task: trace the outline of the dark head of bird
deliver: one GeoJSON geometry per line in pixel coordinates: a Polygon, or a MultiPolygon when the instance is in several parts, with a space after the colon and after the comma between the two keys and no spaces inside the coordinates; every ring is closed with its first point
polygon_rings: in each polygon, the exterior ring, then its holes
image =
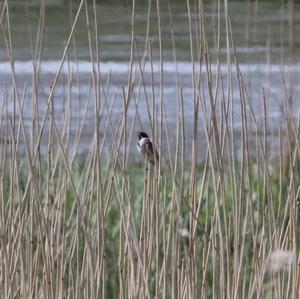
{"type": "Polygon", "coordinates": [[[143,138],[148,138],[148,135],[146,133],[142,132],[138,132],[137,136],[139,141],[140,140],[143,138]]]}

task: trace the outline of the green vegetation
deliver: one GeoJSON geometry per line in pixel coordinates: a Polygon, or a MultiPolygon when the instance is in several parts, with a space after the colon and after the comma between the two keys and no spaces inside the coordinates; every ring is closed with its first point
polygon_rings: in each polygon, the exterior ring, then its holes
{"type": "MultiPolygon", "coordinates": [[[[136,160],[134,144],[139,112],[139,99],[135,87],[146,92],[143,69],[145,61],[151,62],[150,41],[146,41],[143,60],[136,50],[134,30],[132,34],[129,64],[128,85],[119,87],[123,90],[123,106],[118,116],[113,115],[112,106],[115,98],[108,93],[110,81],[102,82],[101,70],[95,68],[91,74],[95,120],[93,135],[87,152],[79,154],[78,142],[85,137],[81,129],[86,122],[87,114],[80,117],[75,128],[72,127],[72,115],[82,115],[71,108],[69,94],[65,96],[62,115],[55,115],[55,90],[62,71],[60,67],[50,86],[47,104],[44,115],[36,96],[32,91],[31,115],[25,115],[24,104],[28,85],[20,87],[14,71],[8,7],[4,4],[1,20],[7,53],[11,63],[11,98],[6,91],[2,92],[0,127],[2,135],[0,150],[0,282],[0,292],[6,298],[296,298],[299,292],[299,229],[298,210],[300,186],[300,149],[298,144],[299,126],[292,113],[288,93],[282,93],[283,120],[277,133],[272,133],[272,139],[278,146],[270,150],[268,144],[270,120],[265,97],[261,100],[263,119],[257,119],[235,56],[229,15],[225,0],[224,23],[214,23],[218,31],[221,27],[226,31],[228,75],[225,87],[218,66],[213,71],[205,28],[206,22],[200,10],[191,11],[187,4],[192,62],[197,60],[203,71],[192,70],[194,121],[194,131],[187,134],[185,126],[184,99],[180,85],[173,86],[177,90],[175,124],[171,127],[165,114],[166,104],[163,94],[164,79],[162,71],[158,82],[151,81],[152,87],[161,89],[161,96],[155,104],[151,90],[145,98],[149,132],[161,158],[155,167],[136,160]],[[240,128],[237,133],[231,112],[233,80],[237,81],[239,90],[240,128]],[[136,62],[139,66],[139,76],[134,75],[131,67],[136,62]]],[[[79,14],[85,14],[91,59],[98,62],[93,50],[98,49],[96,11],[84,9],[85,1],[80,1],[61,59],[61,67],[65,62],[70,45],[77,45],[74,36],[79,14]]],[[[33,51],[37,55],[43,48],[42,37],[38,35],[33,51]]],[[[70,71],[65,84],[67,90],[76,81],[70,71]]],[[[158,22],[158,48],[161,44],[161,28],[158,22]]],[[[42,84],[33,73],[32,85],[42,84]]],[[[130,24],[134,28],[134,4],[130,24]]],[[[162,65],[163,61],[162,49],[158,49],[162,65]]],[[[155,6],[154,10],[159,17],[159,5],[155,6]]],[[[216,66],[220,62],[215,54],[216,66]]]]}
{"type": "Polygon", "coordinates": [[[209,168],[205,172],[205,165],[196,168],[194,187],[189,187],[192,181],[190,164],[184,166],[185,178],[178,190],[173,180],[180,180],[178,175],[175,179],[166,167],[158,184],[150,178],[150,172],[155,170],[138,163],[130,163],[125,170],[118,163],[115,168],[107,167],[97,175],[88,158],[82,157],[73,161],[70,178],[62,161],[58,157],[56,169],[49,167],[49,163],[43,161],[34,168],[35,177],[39,179],[38,195],[36,197],[28,166],[22,163],[22,158],[17,158],[15,162],[20,168],[9,167],[5,161],[2,170],[2,230],[3,262],[14,261],[14,268],[5,269],[13,276],[11,283],[15,297],[30,293],[30,285],[21,287],[23,279],[29,283],[32,278],[38,286],[48,287],[50,292],[57,297],[65,288],[71,297],[81,294],[111,297],[118,297],[122,286],[129,293],[130,278],[139,281],[137,292],[147,292],[151,297],[156,294],[170,296],[176,287],[185,289],[183,282],[187,280],[187,268],[195,275],[193,292],[199,296],[204,292],[209,297],[219,296],[224,290],[216,282],[224,274],[224,280],[233,283],[237,272],[240,276],[238,283],[246,294],[257,291],[255,284],[261,283],[261,294],[272,293],[276,281],[285,291],[290,284],[289,272],[268,272],[268,255],[277,248],[299,247],[299,233],[296,229],[299,223],[296,217],[298,209],[298,189],[294,186],[300,177],[299,160],[285,159],[285,170],[278,163],[263,165],[252,161],[246,173],[241,174],[242,164],[237,162],[235,175],[231,176],[229,164],[225,163],[221,190],[213,182],[213,176],[221,177],[220,173],[209,168]],[[76,196],[71,184],[71,179],[76,187],[76,196]],[[80,278],[80,289],[75,281],[80,278]],[[146,290],[143,285],[145,278],[147,282],[146,290]],[[98,281],[89,281],[96,276],[98,281]]]}

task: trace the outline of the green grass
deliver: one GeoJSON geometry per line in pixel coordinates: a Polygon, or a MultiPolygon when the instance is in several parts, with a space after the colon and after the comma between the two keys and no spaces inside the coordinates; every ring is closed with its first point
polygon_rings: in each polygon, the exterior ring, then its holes
{"type": "MultiPolygon", "coordinates": [[[[191,48],[190,62],[199,61],[204,72],[192,70],[193,98],[185,99],[180,85],[176,82],[176,125],[169,125],[165,110],[163,69],[151,83],[145,81],[143,62],[152,63],[151,46],[159,53],[161,67],[164,61],[162,29],[160,21],[160,0],[149,4],[149,16],[154,12],[158,23],[152,24],[157,31],[155,45],[146,40],[144,58],[137,52],[135,30],[135,1],[129,5],[129,24],[132,30],[128,80],[126,87],[120,86],[123,95],[122,110],[117,117],[118,122],[112,123],[112,114],[115,97],[110,91],[110,77],[104,83],[98,68],[91,73],[92,115],[83,115],[75,126],[76,136],[71,135],[71,118],[82,111],[71,111],[70,98],[65,93],[60,99],[64,104],[64,113],[56,115],[55,111],[57,82],[71,46],[76,47],[75,31],[79,16],[85,17],[91,60],[99,62],[97,10],[80,0],[77,13],[72,15],[72,28],[63,49],[60,66],[47,94],[47,110],[38,110],[39,99],[33,96],[31,116],[25,115],[23,101],[27,94],[27,86],[19,86],[14,70],[13,47],[8,3],[3,4],[1,18],[2,34],[11,68],[10,94],[2,90],[0,128],[3,138],[0,148],[0,282],[0,291],[4,298],[268,298],[296,298],[299,291],[299,228],[298,212],[300,185],[300,152],[298,144],[299,123],[291,111],[289,95],[284,91],[279,97],[284,108],[279,131],[271,136],[280,146],[271,152],[267,152],[267,141],[271,135],[265,97],[261,98],[262,119],[257,119],[234,52],[235,48],[227,2],[218,1],[218,13],[211,24],[203,14],[203,4],[201,0],[192,8],[187,0],[186,21],[190,34],[187,46],[191,48]],[[138,127],[141,89],[148,96],[143,99],[148,121],[145,125],[161,157],[155,167],[133,160],[137,150],[133,147],[138,127]],[[205,25],[215,26],[217,45],[221,38],[226,38],[227,65],[236,72],[228,73],[226,87],[217,68],[211,68],[212,64],[205,25]],[[85,136],[80,130],[91,116],[95,120],[88,152],[80,154],[77,145],[85,136]],[[194,112],[190,121],[196,125],[189,133],[183,102],[190,99],[194,112]],[[234,104],[240,108],[241,127],[237,134],[231,109],[234,104]],[[238,83],[240,99],[233,104],[233,79],[238,83]],[[138,76],[130,69],[133,64],[140,65],[138,76]],[[154,89],[160,89],[160,95],[154,104],[154,89]],[[227,17],[222,20],[218,18],[221,13],[227,17]],[[149,93],[145,87],[147,82],[151,88],[149,93]],[[58,121],[65,130],[58,129],[58,121]],[[223,29],[225,36],[217,35],[223,29]],[[234,150],[238,141],[239,151],[234,150]]],[[[65,89],[80,88],[80,74],[66,74],[65,89]]],[[[39,31],[32,51],[37,55],[43,50],[43,29],[39,31]]],[[[41,88],[39,79],[33,74],[32,81],[37,88],[41,88]]],[[[43,9],[41,6],[39,24],[44,30],[43,9]]],[[[176,45],[172,38],[174,56],[176,62],[176,45]]],[[[283,78],[283,91],[288,82],[283,78]]],[[[216,53],[216,64],[221,61],[216,53]]]]}
{"type": "MultiPolygon", "coordinates": [[[[175,212],[176,205],[172,205],[174,187],[171,174],[166,170],[160,179],[164,182],[160,187],[156,199],[149,193],[144,197],[145,177],[145,169],[143,163],[130,163],[124,171],[116,168],[113,179],[119,182],[119,186],[126,182],[129,193],[123,197],[131,201],[132,209],[124,202],[123,208],[127,211],[135,224],[134,231],[146,258],[150,254],[147,268],[149,272],[148,283],[148,290],[151,297],[155,295],[157,284],[155,273],[167,263],[169,271],[165,273],[167,281],[173,280],[176,270],[179,277],[189,265],[191,250],[195,250],[195,274],[199,281],[205,280],[205,292],[210,299],[220,288],[214,284],[219,266],[214,264],[220,262],[221,254],[228,260],[224,262],[227,279],[234,275],[234,255],[239,253],[243,257],[242,268],[243,283],[246,293],[253,282],[251,275],[255,275],[255,260],[262,244],[267,248],[274,246],[274,229],[282,229],[288,231],[288,219],[284,214],[286,207],[291,205],[279,197],[279,187],[282,191],[281,196],[286,197],[291,183],[287,178],[280,183],[277,165],[269,165],[268,196],[264,188],[264,173],[258,171],[256,162],[251,165],[251,182],[242,182],[238,172],[233,180],[225,169],[223,185],[226,195],[219,199],[220,219],[221,226],[227,224],[227,229],[220,227],[225,236],[222,253],[219,242],[222,237],[217,233],[214,237],[210,233],[216,229],[216,200],[212,180],[209,180],[201,197],[200,182],[204,174],[204,167],[197,167],[196,175],[197,187],[195,197],[201,205],[200,212],[196,220],[190,212],[191,204],[188,186],[191,176],[186,172],[185,185],[181,200],[181,209],[175,212]],[[189,230],[191,223],[196,223],[196,231],[195,238],[180,236],[177,228],[185,228],[189,230]],[[240,206],[239,214],[242,231],[236,237],[234,226],[236,214],[234,203],[240,206]],[[150,241],[144,230],[157,236],[158,248],[153,244],[149,247],[142,242],[150,241]],[[153,204],[157,210],[157,215],[146,215],[153,204]],[[239,204],[235,200],[233,194],[234,190],[240,190],[239,204]],[[247,199],[250,195],[252,205],[247,208],[247,199]],[[167,252],[164,244],[169,241],[171,245],[167,252]],[[266,197],[272,197],[272,207],[268,203],[266,197]],[[241,238],[235,248],[235,237],[241,238]],[[242,219],[247,213],[246,209],[250,209],[247,218],[242,219]],[[173,269],[175,256],[177,270],[173,269]],[[243,242],[243,253],[239,250],[243,242]],[[273,216],[275,223],[269,221],[273,216]],[[149,249],[154,251],[151,255],[149,249]],[[208,259],[207,265],[204,258],[208,259]]],[[[57,174],[50,182],[46,174],[49,172],[48,163],[43,162],[36,169],[35,175],[40,178],[40,186],[52,185],[53,191],[47,196],[46,188],[42,188],[38,198],[42,210],[34,210],[30,194],[23,200],[23,204],[14,196],[17,192],[22,199],[29,176],[29,169],[24,165],[16,175],[21,187],[17,189],[10,170],[2,171],[4,216],[2,223],[13,240],[12,232],[22,230],[22,238],[16,240],[22,251],[16,257],[16,273],[25,275],[30,269],[29,261],[35,261],[35,282],[39,286],[45,285],[45,263],[49,258],[53,267],[51,274],[52,279],[59,277],[64,280],[66,289],[76,288],[73,274],[83,273],[87,270],[97,273],[99,264],[87,264],[86,258],[87,252],[86,237],[91,242],[93,263],[96,263],[98,246],[102,248],[101,256],[105,267],[102,290],[108,298],[116,298],[120,293],[120,260],[124,259],[123,271],[129,271],[130,259],[134,259],[133,263],[137,263],[137,256],[130,257],[134,248],[128,248],[123,226],[129,223],[122,219],[117,192],[113,190],[108,200],[108,205],[104,219],[99,219],[100,202],[96,187],[79,192],[84,221],[87,232],[86,236],[78,221],[77,204],[71,187],[64,178],[66,174],[62,163],[58,163],[57,174]],[[41,211],[43,211],[50,240],[49,245],[41,223],[41,211]],[[26,218],[11,225],[12,213],[16,219],[26,218]],[[46,252],[54,249],[53,255],[45,256],[46,252]],[[29,253],[30,259],[25,258],[29,253]]],[[[75,185],[80,184],[80,179],[87,175],[84,165],[88,164],[87,157],[82,157],[73,163],[72,176],[75,185]]],[[[109,173],[102,171],[103,190],[109,187],[110,179],[105,180],[109,173]]],[[[295,178],[299,178],[300,171],[298,159],[294,169],[295,178]]],[[[20,295],[17,286],[21,278],[15,274],[16,297],[20,295]]],[[[267,273],[262,284],[272,281],[273,277],[267,273]]],[[[287,283],[287,276],[281,272],[281,283],[287,283]]],[[[88,281],[81,281],[81,287],[85,289],[89,285],[88,281]]],[[[96,182],[97,178],[89,174],[89,180],[96,182]]],[[[167,287],[166,294],[171,294],[171,287],[167,287]]],[[[12,252],[17,249],[12,242],[12,252]]],[[[200,283],[198,293],[204,287],[200,283]]],[[[299,241],[299,231],[295,237],[299,241]]],[[[79,293],[84,294],[83,290],[79,289],[79,293]]],[[[10,241],[2,239],[5,243],[10,241]]]]}

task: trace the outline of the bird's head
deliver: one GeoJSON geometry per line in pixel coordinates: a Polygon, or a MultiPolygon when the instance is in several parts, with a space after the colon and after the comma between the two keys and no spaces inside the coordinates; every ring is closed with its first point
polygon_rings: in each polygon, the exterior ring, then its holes
{"type": "Polygon", "coordinates": [[[148,135],[146,133],[142,132],[138,132],[137,136],[138,140],[141,140],[143,138],[148,138],[148,135]]]}

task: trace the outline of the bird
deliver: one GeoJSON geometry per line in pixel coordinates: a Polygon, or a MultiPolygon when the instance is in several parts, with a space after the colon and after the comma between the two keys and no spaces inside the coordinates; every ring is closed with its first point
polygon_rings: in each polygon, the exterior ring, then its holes
{"type": "Polygon", "coordinates": [[[145,132],[138,132],[137,137],[137,147],[139,152],[143,157],[145,159],[150,163],[154,165],[155,163],[159,161],[159,156],[156,150],[154,150],[153,145],[148,136],[145,132]]]}

